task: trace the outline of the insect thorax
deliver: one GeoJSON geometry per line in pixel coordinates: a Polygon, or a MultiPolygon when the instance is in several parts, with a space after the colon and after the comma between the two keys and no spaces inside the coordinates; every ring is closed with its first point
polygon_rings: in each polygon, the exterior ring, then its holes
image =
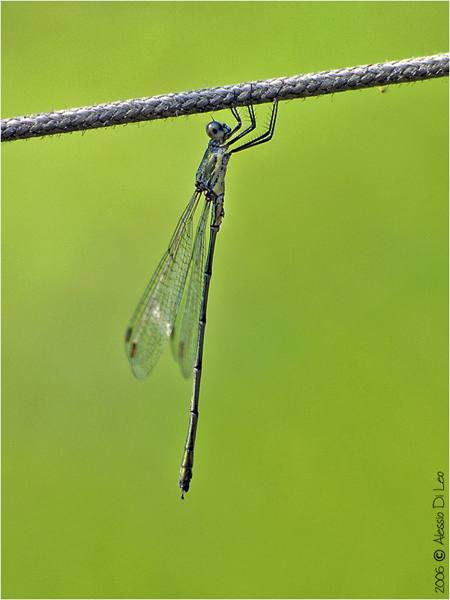
{"type": "Polygon", "coordinates": [[[226,151],[225,147],[210,143],[203,158],[196,175],[196,188],[206,192],[213,193],[216,197],[224,193],[224,179],[230,155],[226,151]]]}

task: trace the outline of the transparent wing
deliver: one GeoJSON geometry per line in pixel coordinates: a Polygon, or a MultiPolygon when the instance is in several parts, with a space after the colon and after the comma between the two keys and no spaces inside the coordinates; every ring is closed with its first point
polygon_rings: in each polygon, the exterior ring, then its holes
{"type": "Polygon", "coordinates": [[[206,258],[206,231],[211,202],[206,201],[198,225],[193,249],[188,290],[184,296],[185,300],[178,314],[172,337],[172,352],[174,357],[179,363],[183,377],[188,378],[192,375],[197,347],[199,319],[203,291],[204,273],[206,258]]]}
{"type": "Polygon", "coordinates": [[[135,376],[141,379],[149,375],[159,358],[171,335],[182,297],[191,257],[192,246],[193,219],[200,195],[196,190],[181,217],[173,235],[167,251],[160,262],[132,318],[126,333],[125,344],[126,352],[135,376]]]}

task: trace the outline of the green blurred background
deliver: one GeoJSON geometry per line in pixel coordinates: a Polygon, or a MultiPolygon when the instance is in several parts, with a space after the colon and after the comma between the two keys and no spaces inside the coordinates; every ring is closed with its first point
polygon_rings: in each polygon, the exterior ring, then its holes
{"type": "MultiPolygon", "coordinates": [[[[204,115],[3,144],[3,598],[434,598],[434,552],[436,471],[447,471],[447,241],[448,79],[390,87],[383,95],[378,88],[280,104],[277,129],[271,143],[233,157],[227,175],[226,216],[218,238],[210,298],[194,478],[185,502],[179,500],[178,473],[188,421],[191,382],[184,381],[168,349],[148,381],[133,378],[123,347],[124,331],[192,192],[195,173],[207,143],[204,115]]],[[[2,117],[434,54],[448,50],[448,2],[2,2],[2,117]]],[[[267,123],[270,106],[256,107],[260,124],[267,123]]],[[[230,123],[228,111],[213,116],[230,123]]]]}

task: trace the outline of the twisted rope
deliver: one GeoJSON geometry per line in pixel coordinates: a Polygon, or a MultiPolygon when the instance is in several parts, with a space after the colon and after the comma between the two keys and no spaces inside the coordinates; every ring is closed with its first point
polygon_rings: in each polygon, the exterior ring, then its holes
{"type": "Polygon", "coordinates": [[[265,80],[131,100],[12,118],[3,119],[1,123],[1,142],[78,131],[123,124],[213,111],[229,108],[233,105],[241,106],[271,102],[275,99],[284,100],[307,97],[360,89],[449,76],[449,54],[439,54],[438,55],[348,68],[303,75],[265,80]]]}

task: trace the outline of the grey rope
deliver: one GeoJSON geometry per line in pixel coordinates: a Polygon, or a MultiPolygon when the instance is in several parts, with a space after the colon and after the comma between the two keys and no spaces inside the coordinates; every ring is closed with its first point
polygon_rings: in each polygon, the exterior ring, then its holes
{"type": "Polygon", "coordinates": [[[7,141],[58,134],[149,120],[214,111],[229,108],[233,105],[241,106],[271,102],[275,99],[285,100],[315,96],[358,89],[389,85],[441,77],[449,76],[449,54],[438,55],[321,72],[317,73],[250,82],[245,83],[103,104],[99,105],[4,119],[1,123],[1,141],[7,141]]]}

